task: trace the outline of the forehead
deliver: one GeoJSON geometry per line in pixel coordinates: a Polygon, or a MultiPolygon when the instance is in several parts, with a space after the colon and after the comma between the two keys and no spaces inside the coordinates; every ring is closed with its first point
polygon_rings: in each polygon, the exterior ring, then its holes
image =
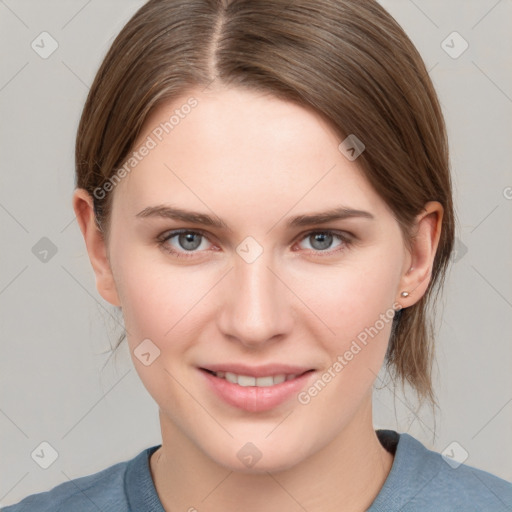
{"type": "MultiPolygon", "coordinates": [[[[237,88],[226,88],[210,91],[196,90],[159,106],[146,121],[138,140],[139,144],[146,134],[151,134],[161,148],[176,149],[177,144],[187,143],[186,149],[198,148],[221,155],[225,158],[242,160],[246,168],[251,163],[244,159],[251,158],[255,160],[294,159],[301,155],[321,157],[325,152],[327,142],[337,147],[340,138],[318,113],[292,102],[281,100],[269,94],[237,88]]],[[[187,157],[193,156],[189,150],[187,157]]]]}
{"type": "Polygon", "coordinates": [[[203,206],[209,202],[217,206],[238,205],[240,214],[244,210],[273,209],[278,204],[281,212],[300,202],[300,207],[318,210],[319,204],[331,207],[341,204],[360,209],[373,209],[377,214],[379,208],[385,208],[377,193],[372,189],[355,161],[349,160],[337,149],[342,139],[316,111],[261,93],[239,89],[222,89],[206,92],[193,90],[177,99],[161,104],[146,121],[132,150],[138,151],[144,146],[149,148],[135,164],[119,188],[130,197],[130,204],[140,209],[156,203],[175,202],[177,198],[187,201],[190,207],[203,206]]]}

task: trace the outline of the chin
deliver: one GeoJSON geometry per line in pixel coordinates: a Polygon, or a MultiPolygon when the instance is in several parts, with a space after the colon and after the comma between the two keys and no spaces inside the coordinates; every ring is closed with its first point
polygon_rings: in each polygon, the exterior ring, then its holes
{"type": "Polygon", "coordinates": [[[216,463],[224,467],[230,471],[247,474],[259,474],[274,473],[288,470],[296,466],[305,460],[310,455],[306,452],[303,439],[298,439],[296,445],[289,443],[286,444],[276,439],[277,442],[269,443],[268,440],[254,441],[256,442],[246,441],[241,443],[235,442],[231,442],[229,447],[218,451],[218,446],[213,454],[206,452],[211,459],[216,463]],[[234,454],[234,456],[228,456],[229,453],[234,454]]]}

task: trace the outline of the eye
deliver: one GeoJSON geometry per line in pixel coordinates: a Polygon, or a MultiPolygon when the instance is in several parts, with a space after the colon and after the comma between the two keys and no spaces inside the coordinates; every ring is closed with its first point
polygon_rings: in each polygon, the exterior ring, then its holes
{"type": "MultiPolygon", "coordinates": [[[[207,235],[203,232],[199,230],[180,229],[165,233],[158,238],[158,245],[167,252],[179,258],[183,258],[194,257],[194,254],[207,250],[209,244],[207,235]]],[[[300,242],[308,241],[311,247],[302,248],[320,255],[331,255],[348,248],[352,242],[351,237],[347,234],[337,232],[330,230],[308,232],[300,238],[300,242]],[[335,240],[340,242],[331,249],[335,240]]]]}
{"type": "Polygon", "coordinates": [[[306,247],[307,250],[312,250],[315,252],[325,252],[329,254],[345,249],[351,244],[351,240],[348,235],[343,234],[329,230],[323,231],[315,231],[307,233],[301,240],[309,243],[310,247],[306,247]],[[336,238],[340,243],[336,245],[334,250],[330,250],[336,238]]]}
{"type": "Polygon", "coordinates": [[[158,239],[159,245],[166,251],[178,257],[188,257],[187,253],[192,253],[199,252],[207,248],[207,244],[205,244],[206,238],[205,234],[200,231],[181,229],[166,233],[158,239]]]}

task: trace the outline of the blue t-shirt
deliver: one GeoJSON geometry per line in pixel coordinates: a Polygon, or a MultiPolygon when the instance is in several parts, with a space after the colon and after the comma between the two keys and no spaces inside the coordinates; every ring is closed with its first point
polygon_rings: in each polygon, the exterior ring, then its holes
{"type": "MultiPolygon", "coordinates": [[[[439,453],[429,450],[413,437],[405,433],[400,434],[391,430],[376,430],[378,437],[382,445],[395,456],[391,470],[382,488],[367,512],[451,512],[455,511],[472,512],[512,512],[512,484],[489,473],[464,464],[453,468],[439,453]]],[[[17,504],[2,508],[3,512],[165,512],[159,499],[150,472],[149,457],[160,446],[154,446],[144,450],[131,460],[119,463],[97,473],[60,484],[49,491],[28,496],[17,504]]]]}

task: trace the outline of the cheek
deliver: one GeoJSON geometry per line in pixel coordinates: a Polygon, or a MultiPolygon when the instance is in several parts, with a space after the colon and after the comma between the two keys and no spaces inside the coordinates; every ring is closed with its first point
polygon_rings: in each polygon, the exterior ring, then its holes
{"type": "Polygon", "coordinates": [[[395,311],[393,307],[395,299],[396,274],[392,257],[376,265],[374,259],[371,265],[355,265],[330,269],[329,276],[319,279],[311,279],[308,287],[307,302],[323,321],[316,321],[311,330],[314,338],[327,354],[326,364],[317,381],[300,395],[299,402],[307,407],[316,429],[325,428],[326,417],[332,435],[353,416],[369,394],[385,359],[395,311]],[[327,404],[331,404],[328,411],[324,410],[327,404]]]}
{"type": "Polygon", "coordinates": [[[133,339],[131,343],[135,343],[140,339],[149,338],[160,344],[172,338],[183,339],[183,331],[191,328],[191,319],[200,312],[202,299],[215,284],[216,274],[207,271],[192,272],[184,267],[174,266],[163,263],[161,255],[148,257],[142,250],[139,255],[133,254],[118,261],[117,270],[118,290],[122,306],[126,329],[133,339]]]}
{"type": "Polygon", "coordinates": [[[400,270],[396,259],[391,252],[386,256],[381,250],[374,258],[370,252],[358,261],[348,261],[342,265],[320,268],[300,284],[296,278],[296,286],[304,303],[318,315],[318,324],[323,327],[323,340],[333,339],[333,348],[341,350],[353,340],[359,337],[364,340],[364,333],[370,329],[374,337],[381,334],[388,341],[392,319],[394,315],[393,307],[400,270]],[[377,327],[378,335],[372,327],[377,327]]]}
{"type": "MultiPolygon", "coordinates": [[[[349,254],[339,265],[314,265],[310,262],[298,264],[280,272],[300,301],[290,296],[289,307],[302,309],[304,314],[299,314],[300,321],[329,352],[343,353],[353,340],[364,338],[366,332],[376,326],[379,331],[379,337],[388,340],[391,322],[386,322],[384,329],[379,320],[383,314],[390,318],[389,311],[394,302],[400,262],[392,250],[392,246],[386,247],[380,245],[374,249],[370,248],[349,254]]],[[[215,287],[223,272],[208,266],[194,268],[165,264],[165,255],[155,249],[139,248],[133,243],[130,247],[129,236],[118,236],[112,251],[113,265],[127,332],[132,335],[133,343],[146,338],[165,341],[170,338],[185,339],[180,335],[194,327],[191,318],[201,315],[203,320],[215,311],[212,302],[216,292],[215,287]]]]}
{"type": "MultiPolygon", "coordinates": [[[[176,383],[184,380],[183,368],[187,366],[190,340],[197,338],[194,329],[200,330],[201,326],[197,316],[201,314],[201,305],[200,300],[211,286],[204,280],[209,276],[204,273],[187,273],[185,269],[162,264],[162,260],[157,261],[142,252],[138,255],[134,253],[119,259],[117,267],[118,289],[121,300],[128,342],[134,366],[142,382],[150,394],[162,408],[174,411],[181,411],[181,416],[185,416],[188,410],[187,405],[188,394],[182,392],[180,386],[176,383]],[[149,352],[151,360],[147,366],[138,355],[149,352]],[[151,340],[150,344],[144,340],[151,340]]],[[[187,420],[179,415],[173,420],[177,423],[187,420]]]]}

